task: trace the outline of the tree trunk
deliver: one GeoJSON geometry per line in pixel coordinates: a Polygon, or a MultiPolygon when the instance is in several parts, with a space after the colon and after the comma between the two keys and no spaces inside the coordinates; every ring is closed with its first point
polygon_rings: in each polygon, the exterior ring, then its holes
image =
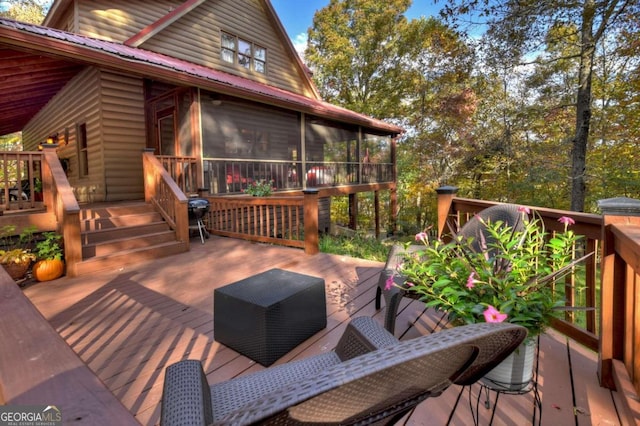
{"type": "Polygon", "coordinates": [[[593,28],[595,12],[595,0],[586,0],[584,4],[581,35],[581,47],[579,77],[577,96],[576,119],[576,126],[572,149],[572,174],[571,211],[584,211],[586,188],[586,156],[591,116],[591,92],[592,70],[595,51],[595,43],[593,33],[593,28]]]}

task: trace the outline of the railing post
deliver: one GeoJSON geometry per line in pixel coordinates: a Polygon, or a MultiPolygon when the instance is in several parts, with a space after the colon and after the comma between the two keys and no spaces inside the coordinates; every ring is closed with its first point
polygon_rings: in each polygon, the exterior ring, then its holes
{"type": "Polygon", "coordinates": [[[44,144],[43,149],[42,174],[44,202],[47,208],[52,207],[59,225],[58,231],[63,235],[64,245],[64,252],[67,276],[73,277],[77,275],[77,266],[82,260],[82,248],[80,218],[80,209],[55,150],[58,145],[44,144]]]}
{"type": "MultiPolygon", "coordinates": [[[[640,201],[624,197],[601,200],[597,203],[603,215],[601,280],[602,284],[601,293],[600,340],[598,370],[600,385],[611,389],[615,389],[613,360],[620,360],[624,359],[625,327],[627,315],[632,313],[626,312],[626,264],[616,255],[614,237],[611,231],[611,224],[631,223],[640,224],[640,201]]],[[[635,295],[629,295],[632,299],[635,295]]]]}
{"type": "Polygon", "coordinates": [[[438,195],[437,200],[438,222],[438,238],[441,238],[446,226],[449,215],[451,208],[453,198],[457,192],[459,188],[452,186],[443,186],[435,190],[438,195]]]}
{"type": "Polygon", "coordinates": [[[148,203],[155,197],[155,192],[156,186],[155,179],[155,175],[153,167],[149,164],[148,160],[148,156],[153,154],[156,151],[152,148],[144,148],[143,151],[143,180],[144,186],[145,202],[148,203]]]}
{"type": "Polygon", "coordinates": [[[306,254],[313,255],[317,254],[319,250],[318,223],[318,198],[319,190],[315,188],[308,188],[303,191],[304,197],[304,205],[303,207],[304,213],[305,246],[304,250],[306,254]]]}

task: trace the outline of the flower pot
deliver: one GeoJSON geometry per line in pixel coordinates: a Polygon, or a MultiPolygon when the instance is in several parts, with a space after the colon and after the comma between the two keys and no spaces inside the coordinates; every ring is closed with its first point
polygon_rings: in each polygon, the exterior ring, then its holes
{"type": "Polygon", "coordinates": [[[17,263],[13,262],[1,264],[9,275],[12,279],[17,280],[22,279],[26,274],[28,270],[31,263],[31,259],[30,260],[17,263]]]}
{"type": "Polygon", "coordinates": [[[533,366],[536,350],[536,342],[532,338],[524,342],[511,354],[496,367],[483,377],[479,382],[489,388],[498,391],[507,391],[516,392],[524,390],[529,384],[533,376],[533,366]]]}

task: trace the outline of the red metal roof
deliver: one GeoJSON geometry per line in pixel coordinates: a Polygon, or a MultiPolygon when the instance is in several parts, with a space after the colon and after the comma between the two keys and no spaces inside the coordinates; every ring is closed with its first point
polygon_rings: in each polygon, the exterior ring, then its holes
{"type": "MultiPolygon", "coordinates": [[[[377,130],[395,134],[403,132],[400,127],[336,106],[320,100],[307,97],[245,78],[154,52],[113,42],[88,37],[51,28],[0,18],[0,49],[28,50],[32,55],[50,60],[51,56],[65,59],[70,69],[80,65],[94,65],[165,80],[178,84],[195,86],[258,101],[324,117],[369,127],[377,130]]],[[[4,115],[0,114],[0,134],[10,126],[5,125],[4,115]]],[[[0,113],[5,110],[2,99],[6,96],[6,92],[0,92],[0,113]]],[[[7,77],[0,65],[0,81],[7,77]]],[[[65,76],[64,84],[70,77],[65,76]]],[[[11,90],[7,86],[1,90],[11,90]]],[[[22,90],[18,86],[13,90],[22,90]]]]}

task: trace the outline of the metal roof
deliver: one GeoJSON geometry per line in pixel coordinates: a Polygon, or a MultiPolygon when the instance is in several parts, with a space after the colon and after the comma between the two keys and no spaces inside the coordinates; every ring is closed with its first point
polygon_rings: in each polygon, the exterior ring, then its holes
{"type": "Polygon", "coordinates": [[[95,66],[166,81],[178,85],[193,86],[235,96],[363,126],[397,135],[403,131],[400,127],[334,105],[245,78],[147,50],[114,42],[92,38],[56,29],[0,18],[0,134],[18,131],[40,110],[57,91],[85,66],[95,66]]]}

